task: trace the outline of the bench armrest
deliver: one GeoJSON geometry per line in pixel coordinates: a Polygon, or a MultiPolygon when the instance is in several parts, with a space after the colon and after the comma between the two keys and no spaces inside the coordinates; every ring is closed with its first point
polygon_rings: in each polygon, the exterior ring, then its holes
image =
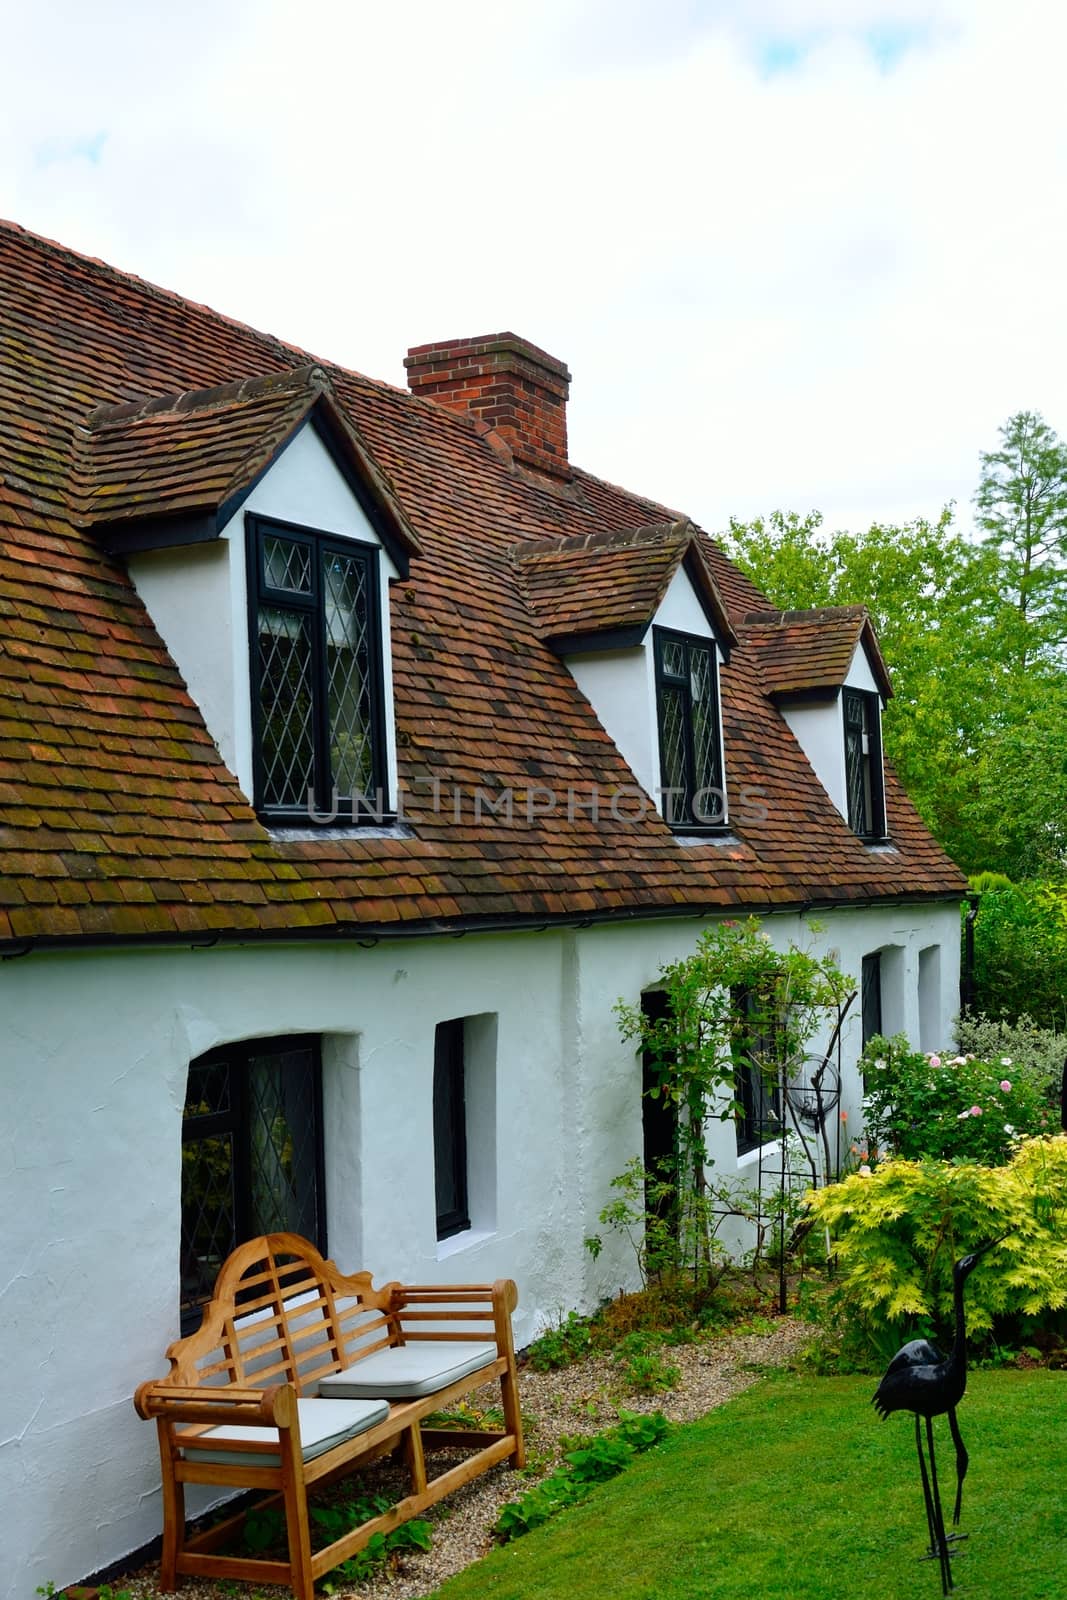
{"type": "Polygon", "coordinates": [[[270,1426],[278,1429],[295,1428],[297,1419],[296,1392],[292,1385],[284,1384],[268,1389],[244,1388],[233,1386],[180,1386],[161,1380],[150,1380],[138,1387],[134,1399],[135,1408],[142,1419],[161,1418],[171,1422],[222,1425],[270,1426]]]}

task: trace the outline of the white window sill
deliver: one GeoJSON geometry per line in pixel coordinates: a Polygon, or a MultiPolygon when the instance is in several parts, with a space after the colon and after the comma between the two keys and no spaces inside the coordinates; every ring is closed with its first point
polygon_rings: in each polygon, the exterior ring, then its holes
{"type": "Polygon", "coordinates": [[[475,1247],[495,1237],[495,1229],[472,1228],[437,1242],[436,1260],[441,1261],[475,1247]]]}
{"type": "Polygon", "coordinates": [[[743,1171],[759,1165],[762,1156],[765,1160],[768,1154],[773,1154],[779,1165],[781,1160],[782,1144],[781,1139],[770,1139],[764,1143],[736,1157],[738,1171],[743,1171]]]}

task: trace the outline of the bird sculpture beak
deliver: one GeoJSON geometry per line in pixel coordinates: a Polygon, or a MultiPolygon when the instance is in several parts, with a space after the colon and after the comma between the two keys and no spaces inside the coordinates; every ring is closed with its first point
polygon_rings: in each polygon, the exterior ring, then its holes
{"type": "Polygon", "coordinates": [[[1009,1236],[1011,1230],[1009,1230],[997,1237],[986,1241],[975,1249],[972,1253],[976,1258],[982,1257],[1009,1236]]]}

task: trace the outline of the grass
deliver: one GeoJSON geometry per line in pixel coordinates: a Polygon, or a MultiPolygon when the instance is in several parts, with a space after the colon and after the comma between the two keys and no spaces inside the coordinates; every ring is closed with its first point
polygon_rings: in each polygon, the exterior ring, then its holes
{"type": "MultiPolygon", "coordinates": [[[[918,1562],[925,1544],[925,1523],[910,1414],[879,1423],[868,1402],[876,1382],[868,1377],[814,1379],[787,1375],[769,1379],[674,1436],[576,1508],[450,1580],[437,1592],[441,1600],[641,1600],[853,1600],[858,1594],[893,1600],[939,1600],[938,1565],[918,1562]]],[[[959,1600],[1064,1600],[1067,1582],[1067,1375],[1043,1370],[972,1373],[959,1419],[972,1459],[964,1496],[962,1527],[971,1534],[952,1564],[959,1600]]],[[[946,1425],[935,1421],[940,1478],[950,1515],[954,1483],[953,1455],[946,1425]]]]}

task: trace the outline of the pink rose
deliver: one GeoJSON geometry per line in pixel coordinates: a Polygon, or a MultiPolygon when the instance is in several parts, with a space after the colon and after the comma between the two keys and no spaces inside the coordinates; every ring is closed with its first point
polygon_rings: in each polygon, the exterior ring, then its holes
{"type": "Polygon", "coordinates": [[[999,1086],[1002,1092],[1006,1094],[1010,1092],[1012,1087],[1010,1080],[1002,1080],[999,1086]]]}
{"type": "Polygon", "coordinates": [[[939,1068],[942,1063],[939,1055],[933,1053],[928,1056],[929,1065],[934,1068],[939,1068]]]}
{"type": "Polygon", "coordinates": [[[970,1115],[974,1117],[982,1115],[982,1108],[978,1105],[974,1105],[970,1110],[970,1115]]]}

